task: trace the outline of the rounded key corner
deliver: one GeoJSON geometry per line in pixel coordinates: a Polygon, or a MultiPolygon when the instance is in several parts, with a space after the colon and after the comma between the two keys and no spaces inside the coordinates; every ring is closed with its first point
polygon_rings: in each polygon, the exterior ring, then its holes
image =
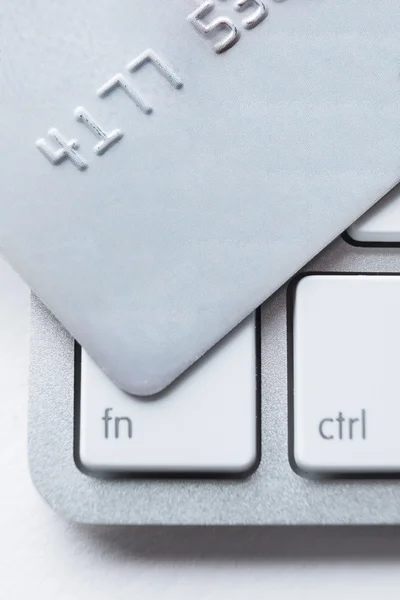
{"type": "Polygon", "coordinates": [[[307,465],[301,463],[303,462],[295,459],[295,453],[293,448],[290,448],[288,459],[290,467],[294,474],[304,479],[315,480],[320,478],[315,472],[307,470],[307,465]]]}
{"type": "Polygon", "coordinates": [[[287,331],[287,349],[288,357],[289,379],[289,384],[291,379],[291,373],[293,357],[293,339],[294,317],[296,301],[296,295],[301,285],[307,280],[312,277],[325,274],[325,273],[313,271],[305,271],[297,274],[290,279],[287,285],[286,292],[286,309],[287,331]]]}
{"type": "Polygon", "coordinates": [[[365,248],[363,249],[372,248],[400,248],[400,241],[369,241],[361,239],[357,239],[352,233],[353,227],[351,227],[342,234],[342,239],[349,245],[356,248],[365,248]]]}
{"type": "Polygon", "coordinates": [[[355,247],[364,247],[369,245],[368,243],[364,242],[361,240],[359,240],[352,235],[352,227],[349,227],[348,229],[343,232],[341,238],[342,236],[343,241],[347,243],[349,245],[355,247]]]}
{"type": "MultiPolygon", "coordinates": [[[[346,480],[354,480],[367,479],[371,478],[371,474],[349,471],[343,471],[319,467],[315,465],[311,465],[308,461],[303,459],[296,454],[294,437],[293,436],[289,444],[289,450],[288,459],[290,467],[294,474],[303,479],[312,482],[317,482],[322,481],[324,482],[346,480]]],[[[294,427],[294,422],[290,424],[294,427]]]]}
{"type": "Polygon", "coordinates": [[[238,467],[235,471],[232,471],[231,476],[235,478],[241,479],[245,479],[250,477],[256,473],[260,465],[261,461],[261,441],[259,433],[259,426],[257,432],[257,437],[256,446],[252,455],[248,459],[243,461],[242,465],[238,467]]]}
{"type": "Polygon", "coordinates": [[[296,293],[298,289],[305,281],[312,277],[326,274],[326,273],[314,271],[305,271],[297,274],[292,277],[289,281],[287,285],[287,293],[288,305],[292,307],[296,293]]]}
{"type": "Polygon", "coordinates": [[[393,243],[370,241],[366,241],[361,239],[357,239],[352,232],[353,228],[352,226],[342,233],[342,238],[344,242],[353,247],[360,248],[387,247],[393,246],[393,243]]]}
{"type": "Polygon", "coordinates": [[[333,474],[331,474],[325,471],[321,470],[311,467],[308,461],[302,459],[297,456],[296,455],[294,438],[289,443],[289,449],[288,460],[290,467],[294,474],[301,478],[305,480],[312,481],[319,481],[324,480],[324,481],[338,477],[333,474]]]}

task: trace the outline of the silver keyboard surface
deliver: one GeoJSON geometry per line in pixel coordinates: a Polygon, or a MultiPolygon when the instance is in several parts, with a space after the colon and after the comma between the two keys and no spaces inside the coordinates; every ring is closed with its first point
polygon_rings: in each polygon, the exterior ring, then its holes
{"type": "Polygon", "coordinates": [[[94,523],[149,524],[363,524],[400,523],[400,438],[398,434],[400,375],[398,342],[400,335],[400,191],[396,189],[267,302],[163,394],[145,400],[120,392],[35,297],[32,301],[31,386],[30,401],[30,463],[33,480],[43,497],[59,512],[72,520],[94,523]]]}

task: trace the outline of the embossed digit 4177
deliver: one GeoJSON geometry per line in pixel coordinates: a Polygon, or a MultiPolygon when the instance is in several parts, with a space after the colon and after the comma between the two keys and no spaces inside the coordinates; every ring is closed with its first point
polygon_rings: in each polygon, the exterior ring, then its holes
{"type": "MultiPolygon", "coordinates": [[[[76,139],[69,140],[62,135],[57,129],[53,128],[48,133],[52,144],[48,143],[43,137],[36,141],[36,147],[47,159],[52,165],[58,165],[68,159],[73,163],[78,170],[83,171],[87,169],[88,164],[85,158],[78,153],[79,143],[76,139]]],[[[77,121],[82,124],[99,140],[93,149],[97,156],[103,155],[123,137],[123,132],[119,128],[108,132],[83,106],[75,108],[74,114],[77,121]]],[[[155,69],[174,89],[179,90],[183,89],[183,82],[177,73],[151,49],[147,49],[128,64],[126,69],[131,73],[137,73],[143,67],[148,64],[152,65],[155,69]]],[[[123,73],[117,73],[96,91],[99,98],[105,98],[119,88],[124,92],[145,115],[153,114],[153,107],[136,89],[130,80],[123,73]]]]}

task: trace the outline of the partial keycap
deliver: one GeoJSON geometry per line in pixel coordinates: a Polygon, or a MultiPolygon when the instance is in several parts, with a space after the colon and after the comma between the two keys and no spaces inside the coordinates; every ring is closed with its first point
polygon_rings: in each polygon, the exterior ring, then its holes
{"type": "Polygon", "coordinates": [[[400,243],[400,186],[396,186],[390,193],[351,226],[348,231],[349,237],[356,242],[364,244],[389,243],[400,243]]]}
{"type": "Polygon", "coordinates": [[[151,399],[144,399],[128,395],[115,386],[82,350],[80,412],[78,461],[85,470],[106,473],[124,472],[139,473],[243,473],[251,469],[257,461],[258,447],[258,435],[256,373],[256,318],[252,315],[183,377],[163,393],[151,399]]]}
{"type": "Polygon", "coordinates": [[[293,429],[294,437],[293,458],[298,468],[305,472],[328,473],[361,473],[400,472],[400,438],[399,434],[400,414],[400,275],[311,275],[300,279],[295,290],[293,325],[293,429]]]}

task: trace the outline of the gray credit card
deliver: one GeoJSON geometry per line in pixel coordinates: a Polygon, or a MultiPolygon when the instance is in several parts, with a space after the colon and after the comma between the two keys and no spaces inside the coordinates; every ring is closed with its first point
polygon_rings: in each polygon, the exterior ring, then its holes
{"type": "Polygon", "coordinates": [[[146,396],[163,389],[400,180],[400,3],[394,0],[261,0],[70,0],[66,2],[19,0],[1,0],[0,13],[0,248],[39,296],[107,374],[124,390],[146,396]]]}

